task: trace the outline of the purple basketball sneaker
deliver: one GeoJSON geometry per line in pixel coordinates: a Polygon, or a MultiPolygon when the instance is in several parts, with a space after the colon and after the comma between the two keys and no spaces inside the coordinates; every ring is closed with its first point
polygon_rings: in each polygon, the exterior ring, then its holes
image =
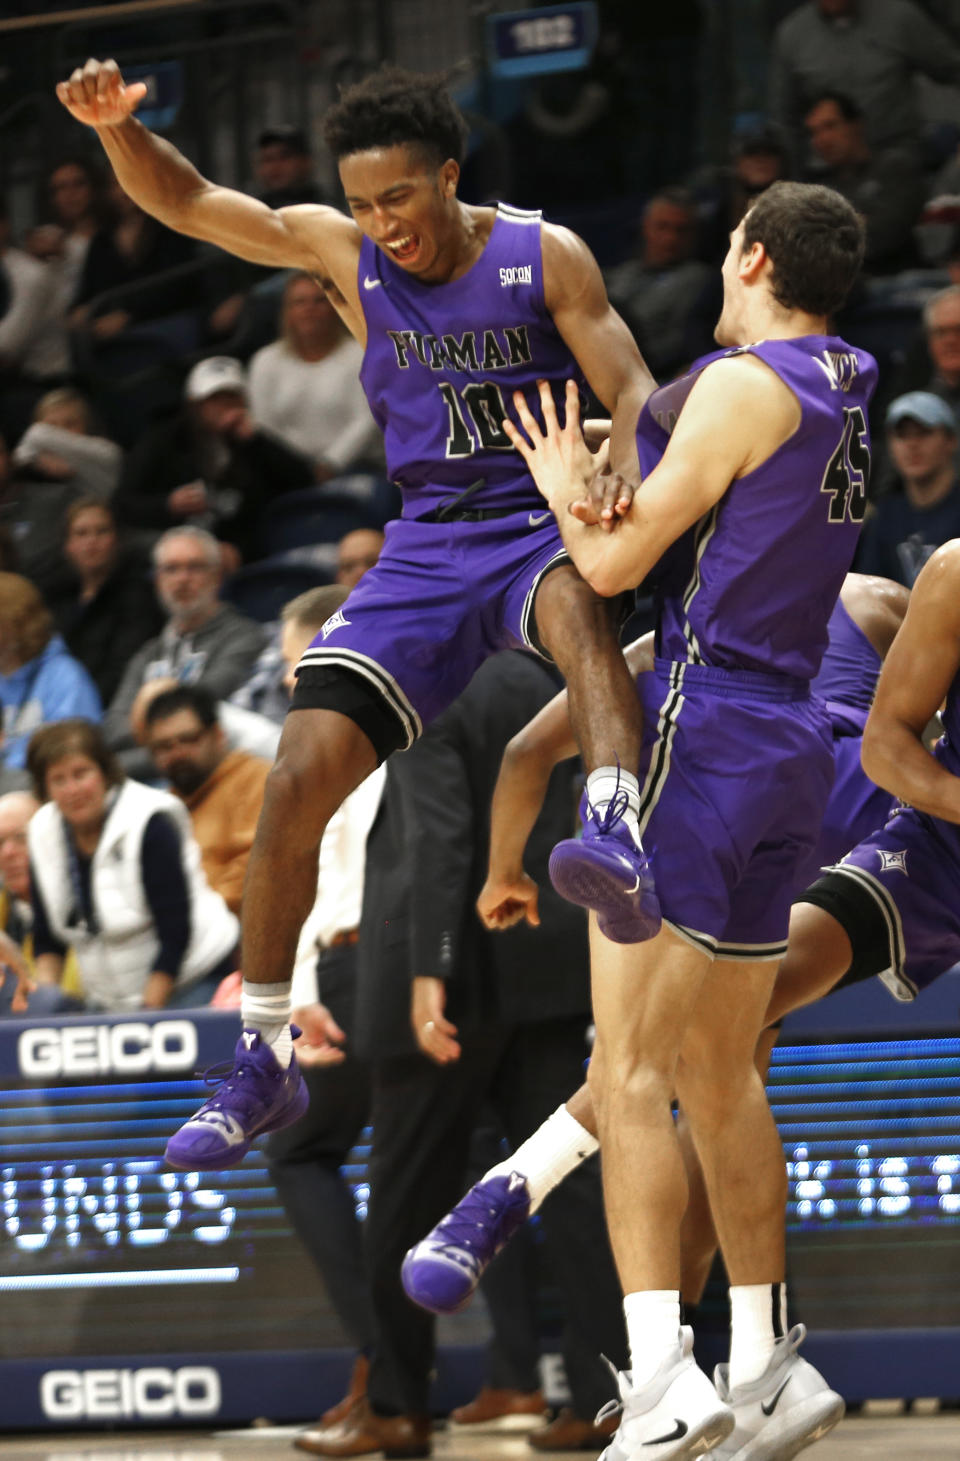
{"type": "Polygon", "coordinates": [[[244,1030],[237,1044],[232,1068],[218,1085],[214,1095],[175,1133],[166,1146],[165,1159],[169,1166],[179,1170],[219,1170],[236,1166],[243,1160],[256,1136],[290,1125],[308,1110],[309,1095],[295,1056],[286,1070],[280,1067],[269,1045],[264,1044],[258,1031],[244,1030]]]}
{"type": "Polygon", "coordinates": [[[627,804],[626,792],[618,791],[599,817],[584,792],[580,808],[584,829],[582,839],[566,839],[555,846],[550,858],[549,871],[553,887],[566,899],[596,912],[599,930],[615,943],[639,943],[655,936],[661,928],[661,911],[647,857],[637,845],[623,817],[627,804]]]}
{"type": "Polygon", "coordinates": [[[526,1181],[519,1172],[487,1178],[475,1184],[447,1216],[442,1219],[427,1236],[407,1252],[401,1270],[402,1283],[407,1296],[422,1308],[434,1313],[455,1313],[468,1303],[484,1270],[529,1216],[529,1194],[526,1181]]]}

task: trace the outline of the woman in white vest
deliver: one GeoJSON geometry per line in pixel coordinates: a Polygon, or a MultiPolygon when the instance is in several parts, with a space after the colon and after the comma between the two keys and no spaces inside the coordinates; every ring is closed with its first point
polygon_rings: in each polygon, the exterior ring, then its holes
{"type": "Polygon", "coordinates": [[[68,719],[39,729],[30,740],[27,763],[41,805],[28,827],[34,921],[34,947],[37,982],[57,982],[68,947],[75,950],[89,1007],[113,1013],[207,1003],[221,978],[237,966],[238,922],[220,895],[207,884],[185,806],[173,796],[128,779],[107,746],[99,727],[86,720],[68,719]]]}

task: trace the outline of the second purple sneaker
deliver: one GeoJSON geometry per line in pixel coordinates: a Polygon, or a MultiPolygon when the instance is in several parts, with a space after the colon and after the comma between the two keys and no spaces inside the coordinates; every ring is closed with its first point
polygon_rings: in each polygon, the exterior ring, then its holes
{"type": "Polygon", "coordinates": [[[625,792],[619,791],[599,817],[585,794],[581,801],[581,815],[584,827],[582,838],[561,840],[553,849],[549,864],[551,882],[558,893],[566,899],[596,912],[599,930],[615,943],[638,943],[654,937],[661,929],[661,911],[648,861],[623,818],[627,803],[625,792]]]}
{"type": "Polygon", "coordinates": [[[525,1178],[518,1172],[486,1178],[475,1184],[447,1216],[442,1219],[427,1236],[407,1252],[401,1270],[403,1288],[411,1300],[430,1312],[450,1314],[462,1309],[470,1300],[485,1269],[529,1216],[530,1199],[525,1178]]]}
{"type": "Polygon", "coordinates": [[[259,1032],[244,1029],[236,1047],[233,1066],[217,1086],[215,1093],[169,1140],[164,1156],[168,1166],[184,1171],[219,1170],[239,1165],[257,1136],[290,1125],[308,1110],[309,1095],[295,1056],[286,1070],[280,1066],[270,1046],[264,1043],[259,1032]]]}

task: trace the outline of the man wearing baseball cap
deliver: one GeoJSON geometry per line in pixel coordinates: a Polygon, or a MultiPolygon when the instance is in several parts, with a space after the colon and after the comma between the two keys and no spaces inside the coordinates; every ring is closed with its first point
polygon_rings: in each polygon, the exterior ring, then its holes
{"type": "Polygon", "coordinates": [[[957,471],[958,424],[951,406],[940,397],[927,391],[913,391],[895,398],[886,413],[886,445],[899,479],[897,490],[880,500],[864,531],[857,563],[860,571],[885,576],[911,587],[921,568],[937,547],[960,534],[960,483],[957,471]]]}
{"type": "Polygon", "coordinates": [[[158,533],[186,523],[206,528],[226,545],[225,566],[228,571],[261,555],[258,530],[265,505],[271,497],[312,485],[315,479],[311,461],[255,426],[249,413],[245,370],[240,361],[223,355],[201,360],[189,373],[184,388],[184,404],[177,416],[154,423],[132,449],[114,501],[119,519],[129,526],[158,533]]]}

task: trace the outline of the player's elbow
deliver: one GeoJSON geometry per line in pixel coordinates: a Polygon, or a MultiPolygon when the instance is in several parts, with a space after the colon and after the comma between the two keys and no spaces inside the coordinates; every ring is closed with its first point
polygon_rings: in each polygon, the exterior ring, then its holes
{"type": "Polygon", "coordinates": [[[889,737],[889,727],[885,727],[871,715],[865,728],[861,744],[861,766],[867,777],[876,785],[896,795],[898,790],[890,781],[895,778],[894,773],[895,763],[891,758],[886,749],[889,737]]]}
{"type": "Polygon", "coordinates": [[[603,563],[602,561],[583,574],[590,586],[602,598],[613,598],[635,587],[638,581],[636,576],[614,563],[603,563]]]}

